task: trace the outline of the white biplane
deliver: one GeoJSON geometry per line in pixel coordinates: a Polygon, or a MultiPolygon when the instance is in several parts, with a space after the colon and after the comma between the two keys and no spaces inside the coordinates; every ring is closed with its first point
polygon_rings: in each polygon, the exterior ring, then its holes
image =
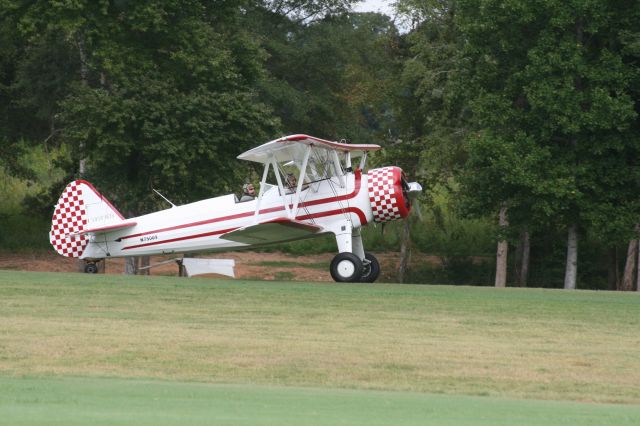
{"type": "Polygon", "coordinates": [[[348,144],[329,141],[305,135],[292,135],[271,141],[241,154],[237,158],[264,164],[258,195],[254,200],[239,202],[234,193],[127,219],[87,181],[77,180],[68,184],[55,207],[49,241],[60,255],[85,259],[87,272],[96,272],[96,261],[112,257],[156,255],[203,251],[225,251],[272,243],[296,240],[331,233],[335,235],[339,252],[330,263],[330,272],[336,282],[374,282],[380,274],[380,268],[377,259],[363,248],[360,228],[370,223],[382,223],[408,217],[413,199],[422,189],[418,183],[408,183],[400,167],[383,167],[365,171],[367,153],[382,148],[372,144],[348,144]],[[357,158],[361,158],[355,167],[352,162],[357,158]]]}

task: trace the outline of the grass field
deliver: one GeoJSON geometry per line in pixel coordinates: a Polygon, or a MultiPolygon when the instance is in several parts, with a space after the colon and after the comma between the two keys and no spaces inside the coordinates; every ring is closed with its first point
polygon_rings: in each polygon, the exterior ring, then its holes
{"type": "Polygon", "coordinates": [[[637,406],[586,404],[561,402],[514,400],[480,397],[437,395],[397,392],[207,384],[137,380],[72,378],[55,379],[0,379],[0,423],[14,425],[111,425],[115,424],[150,425],[275,425],[419,425],[460,426],[597,425],[636,426],[640,418],[640,410],[637,406]]]}
{"type": "Polygon", "coordinates": [[[178,416],[197,424],[215,417],[220,424],[390,424],[395,417],[405,424],[425,424],[427,418],[438,424],[640,424],[640,294],[622,293],[402,285],[351,285],[231,281],[159,277],[88,276],[79,274],[47,274],[0,271],[0,419],[13,419],[10,424],[79,424],[145,424],[161,418],[168,424],[178,416]]]}

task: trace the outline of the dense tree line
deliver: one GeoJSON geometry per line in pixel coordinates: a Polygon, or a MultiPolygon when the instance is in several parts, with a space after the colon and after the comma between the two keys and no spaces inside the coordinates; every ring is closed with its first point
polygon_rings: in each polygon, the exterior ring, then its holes
{"type": "Polygon", "coordinates": [[[39,178],[24,157],[44,149],[52,170],[36,193],[22,201],[24,208],[46,216],[62,185],[73,176],[94,179],[125,211],[137,215],[157,208],[160,202],[150,191],[154,187],[180,203],[234,190],[253,170],[233,160],[241,151],[280,135],[299,132],[357,143],[376,142],[388,149],[373,161],[398,163],[429,188],[422,201],[425,223],[415,218],[396,231],[406,260],[413,245],[429,251],[435,238],[425,227],[440,228],[449,239],[464,239],[449,232],[454,217],[495,223],[496,258],[495,285],[526,284],[531,264],[544,261],[548,270],[564,265],[564,288],[592,282],[590,265],[605,265],[611,288],[636,289],[638,247],[639,139],[639,105],[640,10],[631,2],[582,0],[535,2],[520,0],[399,0],[394,17],[350,10],[356,0],[166,0],[81,0],[43,1],[4,0],[0,2],[0,169],[4,175],[30,182],[39,178]],[[508,257],[508,247],[516,247],[515,256],[508,257]]]}

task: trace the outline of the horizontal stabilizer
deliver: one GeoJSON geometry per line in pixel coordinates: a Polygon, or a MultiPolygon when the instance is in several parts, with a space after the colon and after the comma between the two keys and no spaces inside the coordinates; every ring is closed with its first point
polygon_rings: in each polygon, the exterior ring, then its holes
{"type": "Polygon", "coordinates": [[[75,235],[81,235],[89,233],[104,233],[116,230],[135,226],[138,223],[134,221],[124,221],[116,223],[111,224],[111,225],[85,229],[74,234],[75,235]]]}
{"type": "Polygon", "coordinates": [[[221,238],[231,241],[249,244],[262,244],[276,241],[302,239],[321,232],[321,227],[311,224],[303,222],[291,220],[286,218],[279,218],[270,221],[246,227],[240,228],[222,235],[221,238]]]}

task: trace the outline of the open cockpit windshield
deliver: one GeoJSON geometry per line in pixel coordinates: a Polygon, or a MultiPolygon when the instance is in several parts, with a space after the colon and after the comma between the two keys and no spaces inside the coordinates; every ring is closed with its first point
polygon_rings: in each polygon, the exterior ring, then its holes
{"type": "Polygon", "coordinates": [[[324,182],[328,183],[332,193],[337,194],[342,188],[346,188],[346,174],[353,172],[352,158],[361,157],[359,168],[363,169],[368,151],[379,150],[381,146],[370,144],[350,144],[325,140],[305,135],[291,135],[265,143],[238,156],[239,159],[261,163],[264,167],[256,208],[256,215],[259,210],[262,198],[266,195],[272,196],[276,193],[272,188],[277,186],[277,192],[289,217],[293,217],[301,198],[305,198],[308,193],[317,193],[324,182]],[[288,195],[292,195],[291,201],[286,199],[288,195]]]}

